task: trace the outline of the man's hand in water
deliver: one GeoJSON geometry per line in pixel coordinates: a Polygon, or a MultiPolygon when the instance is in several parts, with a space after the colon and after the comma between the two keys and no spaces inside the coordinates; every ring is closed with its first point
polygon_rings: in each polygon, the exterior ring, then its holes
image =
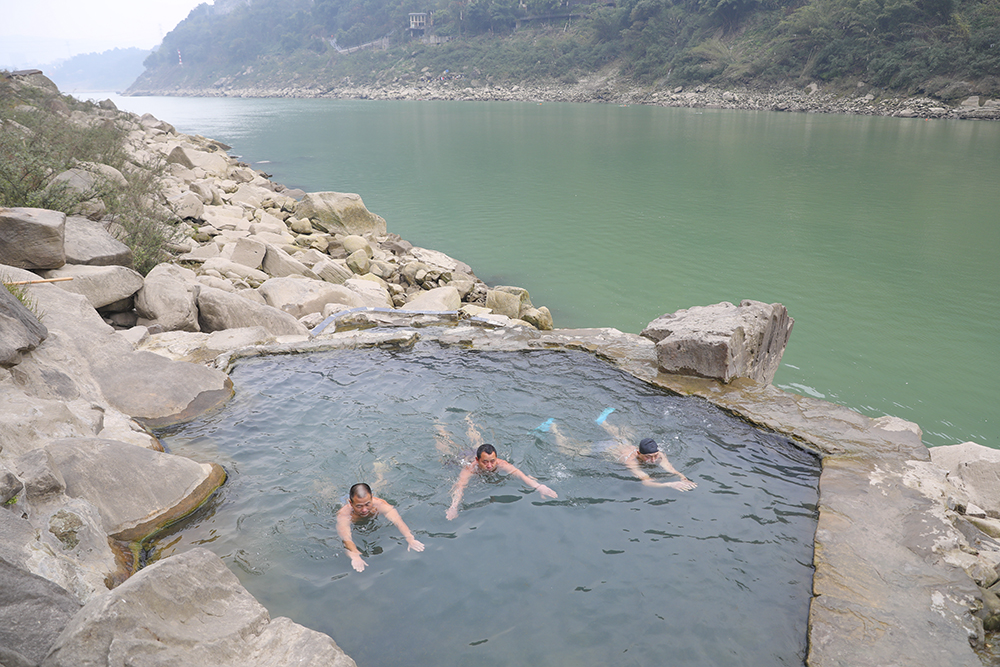
{"type": "Polygon", "coordinates": [[[683,492],[696,488],[697,484],[686,478],[682,480],[670,482],[657,482],[650,479],[643,480],[643,484],[648,486],[665,487],[673,488],[683,492]]]}
{"type": "Polygon", "coordinates": [[[557,494],[550,488],[543,484],[539,484],[536,490],[538,491],[543,498],[557,498],[557,494]]]}
{"type": "Polygon", "coordinates": [[[452,520],[458,517],[458,509],[455,507],[450,507],[446,512],[446,520],[452,520]]]}
{"type": "Polygon", "coordinates": [[[351,554],[351,560],[353,568],[358,572],[362,572],[366,567],[366,563],[361,558],[360,554],[351,554]]]}
{"type": "Polygon", "coordinates": [[[418,552],[422,552],[426,546],[414,538],[411,537],[407,539],[408,547],[408,551],[413,550],[418,552]]]}

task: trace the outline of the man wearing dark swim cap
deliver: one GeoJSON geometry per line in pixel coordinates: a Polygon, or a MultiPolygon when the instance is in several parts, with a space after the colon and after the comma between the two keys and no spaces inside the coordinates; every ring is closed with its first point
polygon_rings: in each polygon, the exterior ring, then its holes
{"type": "Polygon", "coordinates": [[[562,433],[557,424],[553,423],[547,424],[547,428],[555,436],[557,445],[561,451],[568,453],[576,452],[585,454],[596,449],[611,456],[628,467],[631,472],[647,486],[669,487],[682,491],[694,489],[697,485],[673,467],[665,455],[660,451],[656,441],[651,438],[643,438],[637,447],[628,444],[633,439],[603,419],[598,422],[611,436],[614,441],[605,443],[605,447],[596,446],[582,447],[578,444],[574,446],[562,433]],[[640,466],[658,466],[667,472],[679,477],[679,481],[663,482],[656,481],[640,466]]]}
{"type": "Polygon", "coordinates": [[[625,457],[624,463],[643,484],[650,486],[663,486],[685,491],[694,489],[697,485],[673,467],[667,458],[659,449],[657,443],[651,438],[645,438],[640,441],[638,448],[625,457]],[[657,465],[666,471],[680,477],[680,481],[670,482],[654,482],[650,475],[641,469],[639,465],[657,465]]]}

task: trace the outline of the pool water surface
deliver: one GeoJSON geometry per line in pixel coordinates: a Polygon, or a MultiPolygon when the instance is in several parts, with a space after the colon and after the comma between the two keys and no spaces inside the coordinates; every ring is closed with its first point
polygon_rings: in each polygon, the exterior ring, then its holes
{"type": "MultiPolygon", "coordinates": [[[[241,361],[231,373],[237,394],[224,410],[161,434],[168,451],[223,464],[231,477],[214,500],[155,545],[157,557],[202,545],[218,553],[269,611],[330,635],[362,667],[402,665],[469,666],[740,665],[803,665],[806,654],[806,625],[811,588],[819,461],[781,437],[755,428],[698,399],[668,395],[584,353],[547,351],[516,353],[458,351],[423,342],[409,351],[364,350],[274,356],[241,361]],[[691,492],[643,485],[620,463],[587,448],[609,438],[596,419],[610,407],[607,423],[656,440],[674,466],[698,485],[691,492]],[[335,516],[352,484],[361,480],[396,508],[426,550],[411,552],[397,529],[383,517],[353,531],[368,568],[355,573],[337,534],[335,516]],[[456,519],[445,519],[463,453],[468,457],[470,420],[505,459],[553,489],[559,497],[547,500],[511,476],[471,479],[456,519]],[[577,449],[560,451],[552,432],[538,429],[549,418],[577,449]],[[438,441],[439,430],[449,434],[456,448],[444,455],[438,441]]],[[[657,481],[676,479],[650,469],[657,481]]]]}

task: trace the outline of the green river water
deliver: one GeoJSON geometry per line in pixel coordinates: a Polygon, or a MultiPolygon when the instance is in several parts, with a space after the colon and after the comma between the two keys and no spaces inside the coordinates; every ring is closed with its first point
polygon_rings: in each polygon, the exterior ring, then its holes
{"type": "Polygon", "coordinates": [[[464,260],[489,284],[516,284],[529,289],[534,304],[549,306],[559,327],[613,327],[636,333],[658,315],[691,306],[746,299],[783,303],[797,322],[774,384],[789,391],[846,405],[872,417],[889,414],[919,423],[929,446],[972,441],[1000,447],[1000,425],[995,413],[1000,387],[1000,313],[1000,123],[571,104],[346,101],[271,99],[112,98],[121,109],[151,113],[185,131],[230,143],[234,153],[289,187],[355,192],[403,238],[464,260]]]}

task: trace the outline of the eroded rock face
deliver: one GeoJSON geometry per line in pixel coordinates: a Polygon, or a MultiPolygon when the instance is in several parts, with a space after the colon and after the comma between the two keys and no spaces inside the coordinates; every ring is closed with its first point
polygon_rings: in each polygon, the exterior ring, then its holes
{"type": "Polygon", "coordinates": [[[61,632],[81,606],[66,590],[48,580],[35,575],[0,558],[0,664],[14,667],[19,664],[36,665],[42,661],[61,632]]]}
{"type": "Polygon", "coordinates": [[[131,266],[132,254],[130,249],[111,235],[102,224],[94,222],[83,216],[70,216],[66,218],[64,245],[67,263],[82,265],[110,265],[131,266]]]}
{"type": "Polygon", "coordinates": [[[0,367],[8,367],[18,363],[23,353],[33,349],[47,337],[48,332],[35,315],[28,309],[4,287],[0,285],[0,367]]]}
{"type": "Polygon", "coordinates": [[[771,382],[778,367],[794,323],[782,304],[765,304],[757,301],[743,300],[739,307],[727,302],[703,307],[695,307],[664,315],[650,323],[641,333],[657,343],[658,365],[664,372],[718,379],[724,383],[741,376],[767,385],[771,382]]]}
{"type": "Polygon", "coordinates": [[[265,609],[247,592],[219,558],[206,549],[197,549],[170,557],[145,568],[115,589],[89,602],[72,619],[42,664],[46,667],[106,666],[127,664],[133,667],[154,667],[168,664],[213,667],[275,667],[294,664],[309,667],[354,667],[355,663],[327,636],[300,626],[285,618],[271,619],[265,609]]]}
{"type": "Polygon", "coordinates": [[[60,212],[34,208],[0,208],[0,263],[24,269],[54,269],[65,265],[64,235],[66,215],[60,212]]]}
{"type": "Polygon", "coordinates": [[[931,460],[948,473],[949,480],[973,498],[976,505],[980,506],[988,516],[994,519],[1000,519],[1000,450],[984,447],[972,442],[967,442],[958,445],[935,447],[930,450],[931,460]]]}

